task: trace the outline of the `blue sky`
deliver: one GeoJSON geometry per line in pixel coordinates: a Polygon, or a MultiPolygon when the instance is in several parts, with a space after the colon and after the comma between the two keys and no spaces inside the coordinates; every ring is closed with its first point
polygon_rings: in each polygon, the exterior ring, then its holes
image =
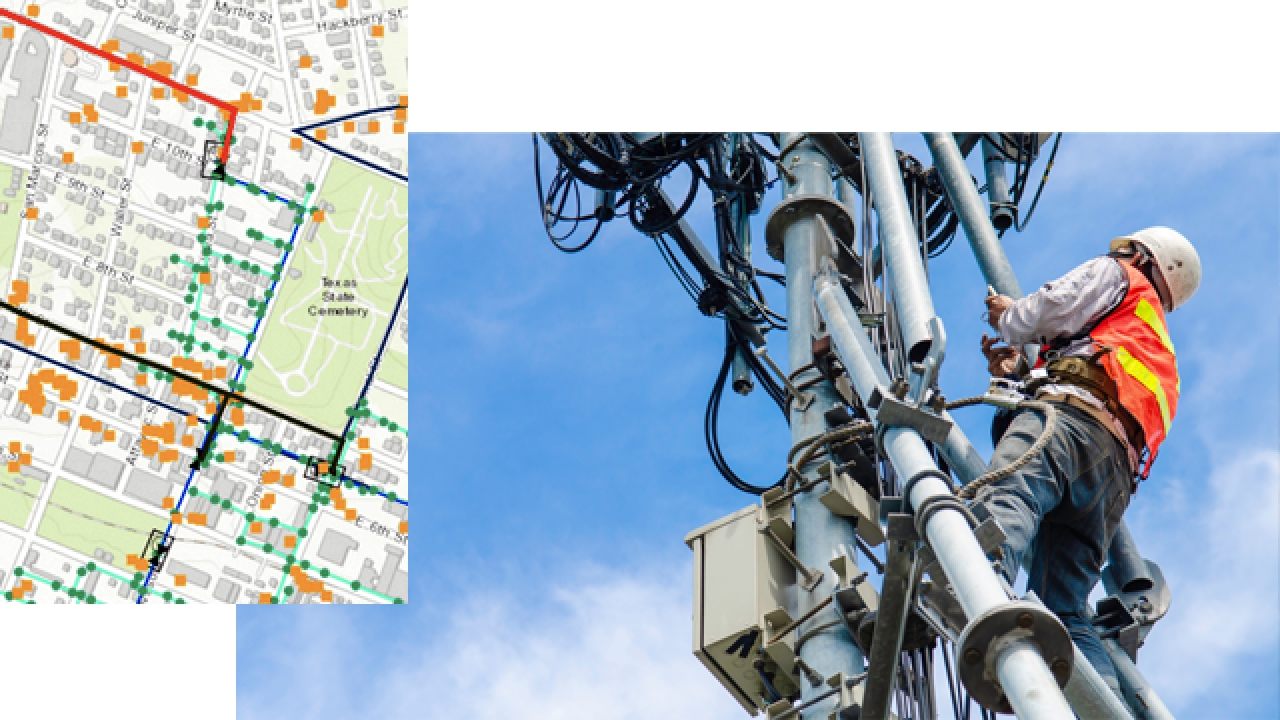
{"type": "MultiPolygon", "coordinates": [[[[745,718],[690,652],[690,564],[684,534],[753,501],[728,487],[711,465],[702,440],[702,414],[722,349],[722,324],[699,315],[649,241],[621,220],[609,224],[591,248],[573,257],[556,252],[541,233],[529,135],[413,135],[411,140],[412,387],[414,540],[409,606],[356,608],[241,608],[238,617],[238,716],[251,720],[286,713],[312,718],[633,718],[663,710],[676,717],[745,718]]],[[[1155,224],[1178,228],[1199,247],[1205,269],[1199,295],[1169,319],[1185,386],[1178,417],[1149,481],[1138,492],[1126,516],[1144,555],[1160,563],[1174,590],[1173,606],[1140,653],[1140,666],[1179,718],[1274,717],[1280,712],[1277,610],[1280,356],[1280,135],[1066,135],[1036,216],[1025,233],[1005,235],[1008,254],[1026,292],[1104,251],[1109,238],[1155,224]]],[[[978,352],[984,284],[961,233],[949,251],[930,263],[935,301],[950,338],[941,384],[950,398],[974,394],[986,386],[985,362],[978,352]]],[[[764,485],[780,475],[788,429],[759,391],[744,399],[726,392],[721,424],[722,446],[736,472],[764,485]]],[[[989,456],[988,409],[958,410],[959,420],[984,456],[989,456]]],[[[709,199],[703,195],[690,218],[700,235],[711,237],[709,199]]],[[[902,134],[897,145],[930,164],[920,135],[902,134]]],[[[778,193],[775,188],[754,224],[757,238],[778,193]]],[[[766,270],[778,266],[758,251],[766,270]]]]}

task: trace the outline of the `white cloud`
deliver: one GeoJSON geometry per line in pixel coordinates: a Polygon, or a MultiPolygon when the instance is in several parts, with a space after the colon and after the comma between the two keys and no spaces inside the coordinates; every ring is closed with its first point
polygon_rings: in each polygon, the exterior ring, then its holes
{"type": "Polygon", "coordinates": [[[515,587],[505,591],[480,590],[461,599],[440,627],[440,635],[414,655],[400,658],[401,669],[390,675],[388,696],[396,699],[381,716],[386,719],[422,717],[424,707],[432,717],[454,717],[478,720],[535,717],[548,720],[606,720],[648,717],[678,708],[678,717],[739,719],[744,714],[691,654],[689,565],[680,568],[634,574],[599,569],[562,578],[543,588],[515,587]]]}
{"type": "Polygon", "coordinates": [[[1276,600],[1280,593],[1277,574],[1280,570],[1280,532],[1276,529],[1280,510],[1280,453],[1270,447],[1236,451],[1214,466],[1205,487],[1176,503],[1187,503],[1186,512],[1164,520],[1152,517],[1148,520],[1173,524],[1164,535],[1171,542],[1176,535],[1182,538],[1176,548],[1160,543],[1164,568],[1177,563],[1182,581],[1171,579],[1174,604],[1169,615],[1156,625],[1139,656],[1141,669],[1173,711],[1219,696],[1239,667],[1251,660],[1273,658],[1277,642],[1276,600]]]}

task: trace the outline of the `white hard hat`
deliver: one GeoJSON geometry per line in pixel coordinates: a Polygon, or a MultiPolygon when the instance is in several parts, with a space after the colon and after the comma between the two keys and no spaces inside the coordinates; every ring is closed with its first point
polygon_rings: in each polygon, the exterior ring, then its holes
{"type": "Polygon", "coordinates": [[[1195,248],[1181,233],[1166,227],[1151,227],[1111,241],[1110,250],[1115,251],[1133,244],[1140,245],[1153,259],[1156,270],[1155,279],[1165,304],[1164,311],[1171,312],[1180,307],[1195,294],[1201,280],[1201,263],[1195,248]]]}

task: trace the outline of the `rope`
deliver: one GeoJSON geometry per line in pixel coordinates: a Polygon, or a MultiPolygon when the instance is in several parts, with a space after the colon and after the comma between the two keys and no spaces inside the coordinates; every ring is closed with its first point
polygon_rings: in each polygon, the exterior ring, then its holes
{"type": "Polygon", "coordinates": [[[1039,437],[1016,461],[999,470],[988,472],[965,486],[957,493],[958,497],[968,500],[974,499],[976,493],[984,487],[1005,478],[1024,466],[1045,449],[1052,434],[1056,431],[1057,419],[1057,411],[1050,403],[1032,400],[1027,400],[1019,403],[1018,408],[1038,410],[1045,415],[1045,426],[1039,437]]]}

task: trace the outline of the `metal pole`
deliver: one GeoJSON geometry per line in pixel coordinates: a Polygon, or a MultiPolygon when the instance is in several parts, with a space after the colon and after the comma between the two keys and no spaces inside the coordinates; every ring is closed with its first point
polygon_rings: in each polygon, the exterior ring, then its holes
{"type": "Polygon", "coordinates": [[[959,218],[986,281],[998,292],[1016,300],[1024,297],[1018,281],[1000,243],[966,165],[951,133],[923,133],[953,206],[959,218]]]}
{"type": "MultiPolygon", "coordinates": [[[[924,529],[930,545],[947,576],[967,617],[976,618],[991,609],[1010,601],[965,519],[958,510],[944,507],[931,514],[924,529]]],[[[1019,717],[1026,719],[1060,718],[1071,720],[1074,716],[1043,658],[1028,638],[1009,638],[996,656],[995,669],[1002,688],[1019,717]]],[[[836,347],[860,396],[868,399],[877,388],[882,395],[888,393],[886,373],[875,357],[865,332],[853,326],[849,319],[856,316],[838,281],[825,271],[814,282],[814,293],[836,347]]],[[[908,482],[908,501],[918,509],[930,497],[952,495],[942,480],[923,441],[915,430],[902,427],[889,427],[883,433],[883,446],[897,473],[908,482]]],[[[878,413],[868,406],[873,422],[878,413]]]]}
{"type": "Polygon", "coordinates": [[[1115,667],[1120,685],[1125,698],[1138,720],[1174,720],[1174,717],[1128,655],[1114,639],[1103,639],[1103,645],[1115,667]]]}
{"type": "MultiPolygon", "coordinates": [[[[818,228],[812,211],[800,210],[783,235],[787,288],[787,329],[789,368],[812,367],[815,314],[811,292],[818,228]]],[[[825,486],[819,486],[810,492],[797,494],[794,501],[796,554],[807,567],[823,568],[841,546],[855,546],[855,528],[846,520],[836,516],[819,500],[825,486]]],[[[825,678],[842,672],[849,678],[863,671],[863,658],[842,622],[837,623],[808,637],[800,648],[800,658],[825,678]]],[[[829,162],[809,140],[798,141],[798,133],[783,134],[780,145],[790,150],[780,160],[790,171],[796,182],[784,184],[784,199],[799,195],[833,196],[829,162]]],[[[794,402],[791,406],[791,440],[794,445],[827,431],[824,413],[841,402],[834,388],[824,380],[807,390],[817,397],[802,412],[794,402]]],[[[828,572],[811,592],[800,592],[802,610],[834,592],[833,573],[828,572]]],[[[800,628],[800,632],[838,619],[830,606],[800,628]]],[[[836,703],[828,700],[805,716],[826,717],[836,703]]],[[[812,700],[824,690],[801,682],[803,700],[812,700]]],[[[818,478],[818,463],[800,469],[806,482],[818,478]]],[[[821,375],[815,368],[793,378],[796,383],[821,375]]]]}
{"type": "Polygon", "coordinates": [[[932,344],[927,323],[935,314],[920,254],[919,243],[909,211],[897,156],[890,133],[859,133],[862,155],[880,227],[881,242],[890,283],[910,362],[922,362],[932,344]]]}
{"type": "Polygon", "coordinates": [[[1013,218],[1004,158],[1000,151],[984,136],[982,140],[985,173],[987,181],[987,193],[989,201],[991,221],[996,230],[1005,230],[1013,225],[1013,218]]]}

